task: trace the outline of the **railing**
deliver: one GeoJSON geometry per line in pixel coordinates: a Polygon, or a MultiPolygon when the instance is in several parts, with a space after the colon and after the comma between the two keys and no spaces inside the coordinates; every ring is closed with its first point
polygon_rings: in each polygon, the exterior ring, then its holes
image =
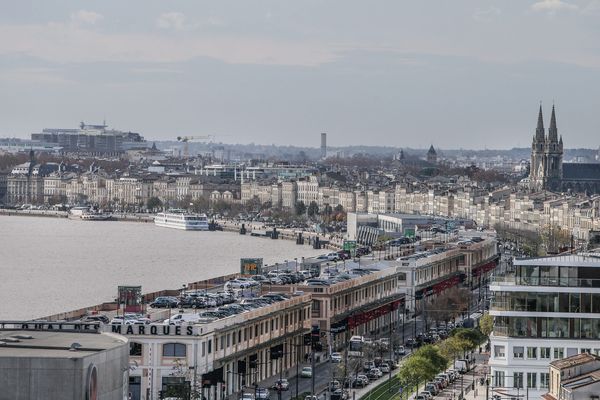
{"type": "Polygon", "coordinates": [[[506,286],[514,286],[512,285],[527,286],[564,287],[593,288],[600,288],[600,279],[572,278],[553,278],[519,277],[512,275],[506,275],[502,276],[492,276],[490,283],[491,285],[506,286]]]}

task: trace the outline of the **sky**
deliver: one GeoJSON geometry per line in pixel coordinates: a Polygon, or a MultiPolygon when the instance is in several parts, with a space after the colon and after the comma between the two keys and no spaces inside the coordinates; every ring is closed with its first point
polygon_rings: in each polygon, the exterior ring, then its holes
{"type": "Polygon", "coordinates": [[[328,132],[328,145],[387,145],[395,147],[497,149],[530,146],[536,123],[538,106],[542,102],[548,127],[552,103],[556,106],[559,133],[564,135],[565,147],[599,147],[600,137],[600,0],[538,0],[502,1],[474,0],[405,1],[241,0],[88,0],[84,1],[0,0],[0,137],[26,137],[45,128],[74,128],[82,121],[93,124],[105,121],[113,128],[139,132],[149,140],[174,139],[178,136],[214,135],[217,142],[234,143],[288,144],[319,147],[321,132],[328,132]]]}

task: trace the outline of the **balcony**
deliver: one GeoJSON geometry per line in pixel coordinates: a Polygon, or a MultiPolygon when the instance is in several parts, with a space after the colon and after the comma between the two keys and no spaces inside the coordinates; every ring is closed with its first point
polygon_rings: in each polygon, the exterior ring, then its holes
{"type": "Polygon", "coordinates": [[[494,276],[491,278],[490,285],[503,286],[531,286],[554,287],[567,287],[590,288],[600,288],[600,279],[576,278],[564,278],[544,277],[540,278],[534,277],[520,277],[510,274],[512,275],[494,276]]]}

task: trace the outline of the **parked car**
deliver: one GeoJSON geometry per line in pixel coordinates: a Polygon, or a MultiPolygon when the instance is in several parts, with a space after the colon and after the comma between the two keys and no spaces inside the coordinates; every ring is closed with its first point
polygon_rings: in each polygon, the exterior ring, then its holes
{"type": "Polygon", "coordinates": [[[342,356],[340,353],[336,352],[332,353],[330,358],[331,362],[336,363],[340,363],[342,360],[342,356]]]}
{"type": "Polygon", "coordinates": [[[81,319],[81,322],[87,323],[100,322],[107,324],[111,322],[110,321],[109,318],[105,315],[100,314],[96,315],[90,315],[86,316],[81,319]]]}
{"type": "Polygon", "coordinates": [[[406,350],[404,346],[400,345],[397,345],[394,351],[396,355],[402,356],[406,354],[406,350]]]}
{"type": "Polygon", "coordinates": [[[260,388],[260,387],[255,389],[255,399],[266,400],[267,400],[270,398],[270,394],[268,389],[266,388],[260,388]]]}
{"type": "Polygon", "coordinates": [[[289,390],[289,381],[286,379],[280,379],[276,381],[272,388],[275,390],[280,391],[285,391],[289,390]]]}
{"type": "Polygon", "coordinates": [[[384,363],[381,363],[378,368],[380,369],[383,374],[389,373],[391,370],[388,364],[384,363]]]}
{"type": "Polygon", "coordinates": [[[178,299],[171,297],[157,297],[154,301],[150,303],[150,307],[155,308],[174,308],[178,306],[178,299]]]}
{"type": "Polygon", "coordinates": [[[437,385],[431,382],[430,382],[425,385],[425,390],[429,392],[434,396],[436,396],[439,392],[437,385]]]}
{"type": "Polygon", "coordinates": [[[426,391],[422,391],[418,394],[424,396],[427,400],[431,400],[433,397],[433,396],[430,392],[426,391]]]}
{"type": "Polygon", "coordinates": [[[240,398],[240,400],[255,400],[255,398],[254,393],[244,392],[243,392],[240,398]]]}
{"type": "Polygon", "coordinates": [[[301,372],[300,376],[303,378],[312,378],[312,368],[310,367],[303,367],[301,371],[301,372]]]}

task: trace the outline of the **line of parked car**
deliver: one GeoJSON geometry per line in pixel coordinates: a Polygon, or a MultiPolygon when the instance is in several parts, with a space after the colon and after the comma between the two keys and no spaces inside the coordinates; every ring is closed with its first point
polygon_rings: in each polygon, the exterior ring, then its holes
{"type": "Polygon", "coordinates": [[[413,400],[430,400],[439,394],[452,383],[459,379],[460,375],[459,371],[452,369],[448,369],[446,372],[438,374],[434,379],[426,383],[423,390],[413,397],[413,400]]]}

